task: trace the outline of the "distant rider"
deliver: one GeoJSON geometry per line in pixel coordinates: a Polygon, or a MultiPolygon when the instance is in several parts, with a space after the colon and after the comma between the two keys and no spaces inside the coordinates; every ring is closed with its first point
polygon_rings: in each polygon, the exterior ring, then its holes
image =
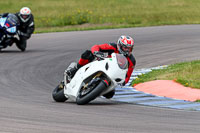
{"type": "MultiPolygon", "coordinates": [[[[136,64],[136,62],[135,58],[132,54],[132,52],[134,45],[134,40],[129,36],[121,35],[117,42],[118,43],[107,43],[98,45],[94,45],[91,49],[91,51],[89,50],[87,50],[82,54],[80,59],[76,67],[72,68],[71,69],[67,71],[67,75],[68,74],[70,78],[73,78],[78,69],[87,64],[93,61],[95,57],[94,55],[101,56],[103,56],[105,52],[106,54],[107,52],[108,56],[111,56],[112,53],[118,53],[122,54],[127,58],[129,66],[128,67],[128,73],[127,71],[125,82],[122,84],[124,85],[128,82],[136,64]]],[[[113,94],[108,94],[108,95],[104,97],[108,98],[111,98],[114,94],[114,92],[110,92],[113,94]]]]}
{"type": "MultiPolygon", "coordinates": [[[[33,33],[35,28],[34,23],[34,18],[32,14],[30,9],[28,7],[24,7],[20,9],[20,12],[18,12],[15,14],[18,18],[20,22],[20,24],[18,28],[19,41],[16,37],[15,40],[14,40],[16,44],[16,45],[21,51],[25,51],[26,49],[27,44],[27,40],[30,38],[33,33]]],[[[10,13],[5,13],[0,16],[4,17],[8,17],[6,16],[10,13]]]]}

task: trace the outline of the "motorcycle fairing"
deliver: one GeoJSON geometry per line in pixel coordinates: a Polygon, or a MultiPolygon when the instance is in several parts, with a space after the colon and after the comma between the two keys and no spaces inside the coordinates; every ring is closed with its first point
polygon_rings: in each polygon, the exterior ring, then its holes
{"type": "Polygon", "coordinates": [[[16,33],[16,26],[6,29],[9,33],[14,33],[12,34],[16,33]]]}
{"type": "Polygon", "coordinates": [[[4,27],[5,23],[7,18],[0,18],[0,26],[3,27],[4,27]]]}
{"type": "MultiPolygon", "coordinates": [[[[95,73],[100,72],[102,72],[113,81],[113,86],[111,87],[116,87],[117,85],[115,81],[115,79],[119,78],[124,80],[121,80],[121,84],[122,83],[124,82],[126,74],[128,70],[129,69],[126,69],[122,70],[118,65],[118,63],[116,57],[113,57],[111,61],[111,58],[105,58],[104,60],[98,61],[94,61],[80,68],[77,72],[74,77],[69,84],[67,84],[65,89],[64,91],[65,95],[67,95],[72,99],[74,99],[78,94],[80,88],[85,84],[83,81],[95,73]],[[71,89],[66,89],[66,88],[70,88],[71,89]],[[116,72],[117,70],[117,74],[116,72]]],[[[115,56],[117,55],[112,55],[115,56]]],[[[107,90],[109,90],[108,88],[107,90]]]]}
{"type": "Polygon", "coordinates": [[[17,30],[17,27],[16,27],[19,23],[19,22],[16,17],[17,16],[12,15],[14,14],[9,14],[8,17],[6,17],[0,18],[0,28],[1,28],[5,27],[7,32],[11,34],[15,34],[17,30]]]}

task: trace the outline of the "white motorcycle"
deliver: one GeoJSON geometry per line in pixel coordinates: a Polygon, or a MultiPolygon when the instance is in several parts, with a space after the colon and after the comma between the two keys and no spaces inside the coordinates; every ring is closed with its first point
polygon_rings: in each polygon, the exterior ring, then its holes
{"type": "Polygon", "coordinates": [[[111,57],[110,58],[100,57],[96,57],[96,59],[92,62],[85,65],[78,70],[72,79],[69,79],[69,77],[67,74],[67,70],[74,66],[77,63],[71,63],[69,67],[65,70],[64,75],[64,80],[53,90],[52,95],[53,99],[57,102],[64,102],[68,99],[70,99],[74,101],[79,105],[83,105],[88,103],[96,98],[100,96],[105,96],[109,93],[115,90],[116,86],[123,83],[125,81],[127,70],[128,72],[128,62],[126,58],[126,57],[121,54],[112,53],[111,57]]]}

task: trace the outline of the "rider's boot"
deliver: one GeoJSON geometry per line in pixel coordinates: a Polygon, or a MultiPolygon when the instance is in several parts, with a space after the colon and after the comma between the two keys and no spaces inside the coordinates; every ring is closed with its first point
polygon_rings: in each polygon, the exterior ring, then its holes
{"type": "Polygon", "coordinates": [[[72,79],[73,78],[75,74],[81,66],[78,62],[73,68],[71,68],[68,70],[67,71],[68,76],[72,79]]]}

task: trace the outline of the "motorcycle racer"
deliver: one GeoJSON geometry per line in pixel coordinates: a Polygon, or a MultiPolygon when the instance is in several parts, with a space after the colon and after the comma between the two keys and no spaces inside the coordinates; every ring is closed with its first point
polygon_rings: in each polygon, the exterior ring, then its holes
{"type": "Polygon", "coordinates": [[[128,73],[127,71],[125,82],[122,84],[124,85],[128,82],[136,64],[136,62],[135,58],[132,53],[132,52],[134,45],[134,39],[129,36],[123,35],[121,36],[120,36],[117,42],[118,43],[108,43],[96,45],[92,46],[91,50],[87,50],[82,54],[80,59],[76,66],[67,71],[67,75],[68,74],[70,78],[74,78],[73,77],[79,68],[94,60],[95,56],[104,56],[104,53],[107,53],[109,57],[114,51],[114,53],[118,53],[122,54],[127,58],[128,62],[128,73]]]}
{"type": "MultiPolygon", "coordinates": [[[[28,7],[24,7],[20,9],[20,12],[15,13],[15,14],[19,20],[20,22],[20,24],[18,28],[19,41],[16,37],[15,39],[16,45],[21,51],[25,51],[26,49],[27,44],[27,40],[30,38],[33,33],[35,28],[34,23],[34,18],[32,14],[30,9],[28,7]]],[[[5,13],[0,15],[2,17],[7,17],[9,13],[5,13]]]]}

